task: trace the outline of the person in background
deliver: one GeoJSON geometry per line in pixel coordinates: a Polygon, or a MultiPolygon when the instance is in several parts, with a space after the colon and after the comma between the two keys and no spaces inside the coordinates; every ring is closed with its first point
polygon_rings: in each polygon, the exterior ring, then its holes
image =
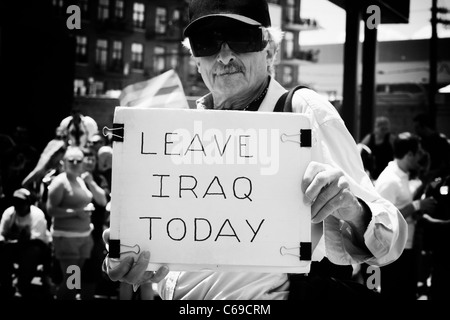
{"type": "Polygon", "coordinates": [[[103,260],[106,255],[106,249],[101,235],[106,227],[106,205],[109,200],[110,187],[105,177],[98,172],[97,167],[97,151],[92,147],[86,147],[82,149],[84,155],[83,162],[84,173],[81,175],[87,186],[90,191],[98,195],[92,199],[92,203],[94,206],[94,211],[92,211],[91,220],[94,228],[91,234],[94,241],[93,248],[91,252],[91,256],[86,260],[82,270],[82,283],[81,300],[93,300],[97,286],[101,280],[103,275],[101,268],[103,260]]]}
{"type": "Polygon", "coordinates": [[[87,147],[89,147],[93,149],[96,154],[97,154],[100,148],[106,145],[106,141],[104,137],[101,134],[97,133],[90,138],[90,139],[87,144],[87,147]]]}
{"type": "Polygon", "coordinates": [[[418,254],[415,250],[414,243],[416,223],[424,212],[432,213],[435,208],[436,200],[432,197],[414,200],[410,185],[410,173],[420,171],[424,152],[421,146],[419,137],[408,132],[405,132],[398,135],[394,141],[394,158],[382,172],[375,183],[376,190],[386,199],[390,201],[398,208],[408,223],[408,237],[405,249],[399,259],[389,265],[381,267],[381,294],[387,299],[396,299],[413,300],[417,299],[417,278],[418,254]]]}
{"type": "Polygon", "coordinates": [[[390,125],[390,121],[387,117],[382,116],[375,118],[374,130],[373,132],[365,136],[361,142],[363,144],[369,147],[372,152],[372,156],[374,159],[373,167],[371,171],[371,175],[373,180],[377,179],[379,175],[393,158],[393,140],[395,139],[395,135],[391,132],[390,125]]]}
{"type": "Polygon", "coordinates": [[[430,157],[430,166],[427,178],[427,182],[430,182],[437,178],[443,178],[450,174],[450,144],[444,134],[440,133],[435,129],[432,126],[430,117],[426,114],[419,114],[413,118],[415,133],[421,138],[421,142],[424,150],[428,152],[430,157]]]}
{"type": "Polygon", "coordinates": [[[47,222],[44,213],[32,203],[32,196],[29,190],[23,188],[19,188],[13,194],[13,206],[6,209],[3,213],[0,224],[0,289],[2,298],[12,298],[15,293],[12,283],[12,274],[15,273],[13,263],[20,265],[17,271],[18,284],[17,285],[19,292],[23,298],[28,299],[37,297],[32,295],[31,281],[37,274],[37,266],[43,264],[43,273],[42,282],[46,293],[46,297],[50,297],[51,284],[50,277],[51,250],[50,246],[52,239],[47,227],[47,222]]]}
{"type": "Polygon", "coordinates": [[[53,237],[55,258],[59,261],[63,277],[63,280],[58,289],[57,296],[58,299],[75,299],[77,292],[68,288],[66,285],[67,278],[71,275],[67,271],[69,266],[75,265],[82,269],[85,261],[90,257],[94,242],[91,234],[93,227],[91,220],[91,215],[95,208],[92,202],[95,200],[106,205],[106,200],[103,190],[96,185],[93,181],[92,175],[83,175],[84,171],[83,164],[84,154],[79,147],[70,146],[65,153],[62,162],[64,171],[54,178],[48,187],[47,210],[48,214],[52,217],[52,225],[51,229],[53,237]]]}
{"type": "Polygon", "coordinates": [[[83,147],[87,146],[88,143],[98,131],[98,126],[96,121],[92,117],[83,115],[80,109],[74,107],[71,112],[71,115],[63,119],[59,125],[59,129],[67,144],[68,145],[83,147]]]}
{"type": "Polygon", "coordinates": [[[112,186],[112,162],[113,150],[111,146],[106,145],[98,149],[98,162],[97,164],[98,170],[106,179],[109,185],[112,186]]]}

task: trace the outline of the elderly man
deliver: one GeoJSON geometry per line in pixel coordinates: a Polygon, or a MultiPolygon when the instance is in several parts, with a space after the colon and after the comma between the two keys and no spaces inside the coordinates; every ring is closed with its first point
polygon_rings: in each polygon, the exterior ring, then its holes
{"type": "MultiPolygon", "coordinates": [[[[313,259],[320,260],[326,256],[333,264],[342,265],[363,262],[380,265],[392,262],[402,253],[406,239],[406,223],[396,208],[377,194],[363,168],[357,147],[339,115],[332,105],[311,90],[301,89],[296,92],[293,101],[293,111],[307,114],[318,143],[312,150],[313,161],[308,166],[301,183],[305,196],[311,206],[312,240],[319,242],[313,254],[313,259]]],[[[196,101],[199,109],[258,111],[272,112],[277,101],[286,91],[272,76],[274,59],[281,40],[281,33],[272,27],[266,0],[192,0],[189,7],[189,23],[184,33],[200,73],[211,93],[196,101]]],[[[133,259],[124,259],[118,266],[111,268],[105,260],[106,271],[112,280],[118,280],[134,284],[138,284],[150,281],[159,283],[159,293],[163,299],[287,299],[292,285],[289,276],[283,273],[213,272],[169,272],[165,266],[154,272],[145,271],[151,254],[144,251],[134,264],[133,259]]],[[[106,242],[110,234],[106,232],[104,236],[106,242]]]]}

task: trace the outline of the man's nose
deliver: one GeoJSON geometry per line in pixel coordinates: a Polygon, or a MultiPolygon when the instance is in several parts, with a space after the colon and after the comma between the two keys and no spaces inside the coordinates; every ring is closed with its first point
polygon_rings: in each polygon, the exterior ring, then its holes
{"type": "Polygon", "coordinates": [[[225,42],[223,42],[221,46],[221,48],[218,55],[218,61],[224,64],[225,65],[229,64],[230,62],[234,60],[234,54],[232,50],[230,49],[229,45],[225,42]]]}

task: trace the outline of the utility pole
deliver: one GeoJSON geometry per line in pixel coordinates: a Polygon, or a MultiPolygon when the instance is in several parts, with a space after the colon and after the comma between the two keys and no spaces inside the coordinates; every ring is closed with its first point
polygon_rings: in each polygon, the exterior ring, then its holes
{"type": "Polygon", "coordinates": [[[450,26],[450,20],[445,19],[438,17],[438,13],[442,14],[446,14],[450,13],[450,10],[446,8],[437,6],[437,0],[432,0],[431,15],[431,28],[432,32],[430,41],[429,52],[429,90],[428,94],[429,110],[429,115],[432,122],[433,127],[437,126],[436,125],[437,109],[436,102],[437,82],[438,42],[437,27],[439,23],[446,26],[450,26]]]}
{"type": "Polygon", "coordinates": [[[428,111],[430,118],[431,124],[434,128],[436,124],[436,106],[435,99],[437,83],[437,46],[438,42],[437,31],[437,0],[432,0],[431,15],[431,37],[429,45],[429,79],[428,102],[428,111]]]}

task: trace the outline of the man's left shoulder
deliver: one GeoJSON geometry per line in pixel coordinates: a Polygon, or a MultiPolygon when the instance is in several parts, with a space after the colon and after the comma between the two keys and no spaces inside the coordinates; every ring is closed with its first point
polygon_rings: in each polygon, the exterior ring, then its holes
{"type": "Polygon", "coordinates": [[[296,112],[305,113],[312,112],[319,121],[320,118],[320,122],[323,122],[334,119],[337,120],[341,119],[341,118],[338,112],[328,99],[318,93],[314,90],[309,88],[302,88],[297,90],[294,94],[292,102],[293,111],[296,112]]]}
{"type": "Polygon", "coordinates": [[[45,216],[44,212],[38,207],[34,205],[31,205],[30,208],[30,213],[33,217],[35,219],[46,219],[45,216]]]}

